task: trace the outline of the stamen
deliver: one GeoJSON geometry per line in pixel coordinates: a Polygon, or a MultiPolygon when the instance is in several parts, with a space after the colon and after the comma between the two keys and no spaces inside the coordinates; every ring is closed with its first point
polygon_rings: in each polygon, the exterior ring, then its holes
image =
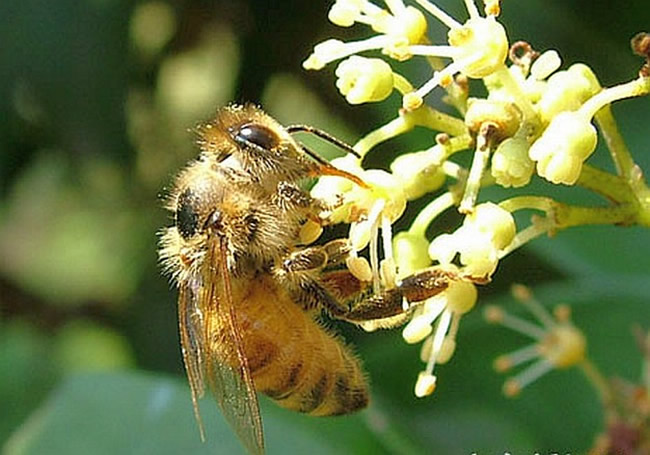
{"type": "Polygon", "coordinates": [[[430,92],[436,87],[437,87],[444,78],[453,76],[457,72],[463,67],[462,62],[454,62],[449,65],[442,70],[434,73],[433,77],[428,81],[420,88],[414,93],[421,98],[425,96],[430,92]]]}
{"type": "Polygon", "coordinates": [[[543,339],[546,335],[546,331],[540,327],[518,317],[505,312],[504,311],[499,322],[500,325],[537,340],[543,339]]]}
{"type": "Polygon", "coordinates": [[[516,376],[506,381],[504,385],[504,393],[509,396],[515,395],[522,389],[553,369],[553,365],[545,359],[541,359],[516,376]]]}
{"type": "Polygon", "coordinates": [[[451,311],[443,311],[443,312],[438,322],[434,335],[432,345],[432,350],[431,355],[428,362],[425,370],[427,373],[432,375],[436,360],[439,353],[450,323],[451,317],[451,311]]]}
{"type": "Polygon", "coordinates": [[[371,226],[370,252],[369,250],[371,268],[373,276],[373,293],[378,294],[381,290],[379,272],[378,238],[378,230],[379,218],[385,205],[385,199],[379,199],[374,204],[368,216],[368,222],[371,226]]]}
{"type": "Polygon", "coordinates": [[[426,0],[415,0],[419,5],[450,29],[463,27],[462,25],[450,16],[437,6],[433,4],[426,0]]]}
{"type": "Polygon", "coordinates": [[[441,57],[453,58],[458,55],[458,49],[454,47],[446,45],[412,45],[408,47],[409,52],[414,55],[428,56],[441,57]]]}
{"type": "Polygon", "coordinates": [[[528,311],[542,324],[543,324],[546,329],[550,330],[557,326],[550,313],[546,310],[540,302],[531,295],[527,299],[519,300],[520,303],[525,306],[528,311]]]}
{"type": "Polygon", "coordinates": [[[475,4],[473,0],[465,0],[465,5],[469,15],[471,19],[475,19],[481,17],[478,9],[475,4]]]}
{"type": "Polygon", "coordinates": [[[495,365],[499,371],[504,371],[533,359],[539,356],[539,344],[532,344],[519,349],[513,352],[499,357],[495,363],[495,365]]]}
{"type": "Polygon", "coordinates": [[[395,16],[397,16],[405,10],[406,8],[402,0],[385,0],[385,2],[389,9],[391,13],[395,16]]]}

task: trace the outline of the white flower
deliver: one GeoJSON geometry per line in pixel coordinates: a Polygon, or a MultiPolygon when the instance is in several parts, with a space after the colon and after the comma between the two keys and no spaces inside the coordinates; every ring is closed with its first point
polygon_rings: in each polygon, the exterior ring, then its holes
{"type": "Polygon", "coordinates": [[[491,173],[498,184],[504,187],[520,187],[529,183],[535,168],[534,162],[529,157],[528,152],[530,147],[527,141],[523,138],[514,137],[506,139],[498,146],[491,159],[491,173]]]}
{"type": "Polygon", "coordinates": [[[578,112],[561,112],[555,116],[540,138],[533,143],[529,151],[529,157],[537,163],[537,173],[553,183],[560,183],[571,185],[575,183],[580,175],[583,163],[595,150],[597,142],[597,131],[586,117],[578,112]]]}

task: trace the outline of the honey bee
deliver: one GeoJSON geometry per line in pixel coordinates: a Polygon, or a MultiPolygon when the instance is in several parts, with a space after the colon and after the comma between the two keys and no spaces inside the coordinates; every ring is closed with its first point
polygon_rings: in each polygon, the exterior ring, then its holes
{"type": "Polygon", "coordinates": [[[194,411],[204,440],[198,402],[207,385],[226,418],[250,453],[264,453],[264,439],[256,391],[266,394],[282,407],[316,416],[344,415],[365,408],[369,401],[367,381],[359,360],[347,345],[317,322],[322,310],[333,317],[356,323],[395,316],[404,312],[403,301],[419,302],[446,289],[450,277],[430,269],[403,280],[394,288],[373,293],[370,285],[355,278],[344,266],[349,249],[348,242],[340,239],[313,246],[300,246],[299,230],[308,219],[316,219],[323,206],[299,186],[305,179],[327,174],[341,176],[364,186],[363,181],[317,157],[292,137],[291,132],[308,131],[330,140],[331,136],[308,127],[283,127],[256,106],[230,106],[220,110],[214,120],[198,128],[201,156],[178,174],[167,205],[174,216],[174,225],[162,231],[159,253],[163,267],[178,287],[178,311],[182,354],[190,386],[194,411]]]}

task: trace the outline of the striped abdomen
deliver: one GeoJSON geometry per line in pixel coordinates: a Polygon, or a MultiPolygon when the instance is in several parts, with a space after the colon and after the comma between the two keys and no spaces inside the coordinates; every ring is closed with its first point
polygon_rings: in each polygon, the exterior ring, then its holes
{"type": "Polygon", "coordinates": [[[315,322],[282,291],[278,289],[270,277],[258,276],[241,293],[236,305],[237,318],[242,330],[245,351],[256,389],[274,399],[280,406],[297,411],[319,416],[347,414],[365,408],[368,403],[368,394],[366,381],[358,360],[344,344],[315,322]]]}

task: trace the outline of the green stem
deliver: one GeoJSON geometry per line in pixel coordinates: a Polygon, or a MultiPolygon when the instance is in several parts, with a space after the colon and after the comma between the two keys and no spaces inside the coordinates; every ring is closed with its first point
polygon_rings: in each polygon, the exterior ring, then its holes
{"type": "Polygon", "coordinates": [[[584,164],[577,184],[583,187],[603,196],[613,202],[618,203],[628,202],[634,199],[630,186],[620,177],[601,170],[586,164],[584,164]]]}
{"type": "Polygon", "coordinates": [[[609,384],[602,373],[600,371],[589,359],[586,359],[580,363],[580,367],[587,378],[592,384],[596,390],[604,406],[611,406],[613,399],[613,395],[609,384]]]}
{"type": "Polygon", "coordinates": [[[583,115],[588,119],[594,117],[599,110],[615,101],[627,98],[646,95],[650,93],[650,77],[641,77],[629,82],[608,88],[602,90],[593,96],[582,105],[578,112],[583,115]]]}
{"type": "Polygon", "coordinates": [[[403,76],[393,71],[393,85],[395,89],[399,91],[403,95],[409,93],[415,90],[411,83],[403,76]]]}
{"type": "Polygon", "coordinates": [[[416,126],[422,126],[434,130],[443,132],[453,136],[461,136],[467,134],[467,128],[462,120],[438,111],[426,105],[424,105],[413,111],[400,111],[400,115],[386,124],[371,132],[359,140],[354,146],[354,150],[363,157],[366,153],[378,144],[392,138],[405,133],[411,130],[416,126]]]}
{"type": "Polygon", "coordinates": [[[549,214],[556,202],[552,199],[548,197],[538,196],[518,196],[503,201],[499,203],[500,207],[512,213],[518,210],[525,209],[530,209],[539,210],[549,214]]]}
{"type": "Polygon", "coordinates": [[[453,206],[457,201],[457,199],[452,192],[446,192],[429,203],[417,216],[409,229],[409,234],[420,237],[424,237],[427,229],[431,222],[436,218],[444,211],[453,206]]]}
{"type": "Polygon", "coordinates": [[[463,120],[441,112],[427,105],[420,106],[422,107],[402,115],[412,116],[412,121],[418,126],[422,126],[437,131],[443,132],[448,134],[451,136],[460,136],[469,133],[463,120]]]}
{"type": "Polygon", "coordinates": [[[409,131],[414,128],[415,125],[405,116],[401,115],[386,124],[372,131],[358,141],[353,148],[362,157],[370,150],[378,144],[392,138],[409,131]]]}
{"type": "Polygon", "coordinates": [[[626,204],[610,207],[592,207],[576,206],[560,203],[556,203],[553,212],[556,229],[559,230],[574,226],[603,224],[604,225],[631,225],[635,223],[636,219],[636,212],[631,204],[626,204]]]}
{"type": "Polygon", "coordinates": [[[617,175],[628,178],[634,165],[632,157],[621,135],[611,111],[611,107],[607,105],[597,112],[595,117],[609,150],[613,161],[616,167],[617,175]]]}

